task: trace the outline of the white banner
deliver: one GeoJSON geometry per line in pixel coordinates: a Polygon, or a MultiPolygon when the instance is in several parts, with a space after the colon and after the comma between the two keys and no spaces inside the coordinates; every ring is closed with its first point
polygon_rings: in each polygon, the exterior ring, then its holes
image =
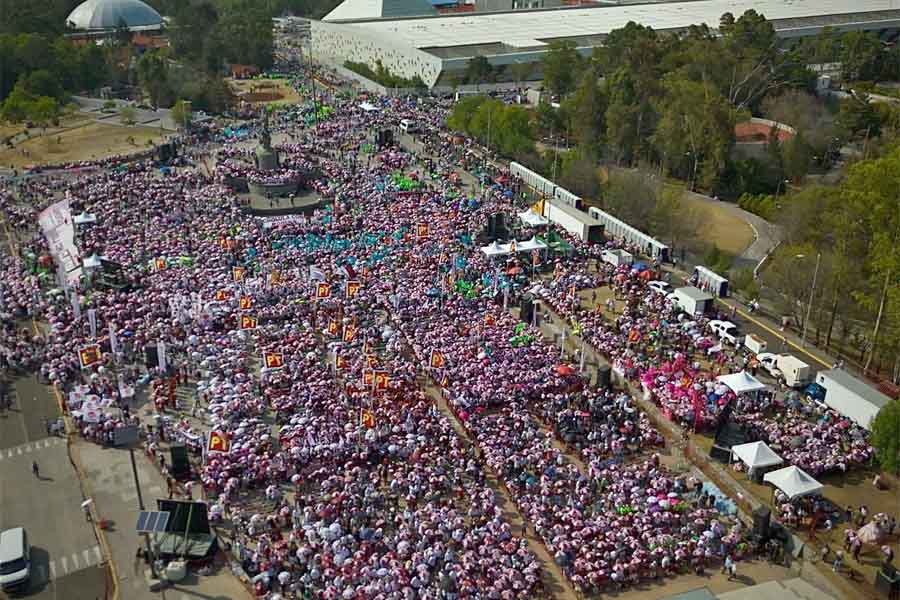
{"type": "Polygon", "coordinates": [[[111,322],[108,327],[109,340],[111,352],[113,353],[114,359],[118,352],[118,343],[117,336],[115,328],[111,322]]]}
{"type": "Polygon", "coordinates": [[[167,367],[166,347],[164,341],[160,340],[157,345],[158,355],[158,360],[159,366],[162,371],[166,371],[167,367]]]}
{"type": "Polygon", "coordinates": [[[81,315],[80,298],[79,294],[73,291],[70,297],[74,318],[76,320],[80,319],[81,315]]]}
{"type": "Polygon", "coordinates": [[[90,329],[90,337],[94,340],[96,340],[97,332],[97,320],[96,309],[90,308],[87,312],[87,316],[90,329]]]}
{"type": "Polygon", "coordinates": [[[82,266],[78,251],[74,241],[75,231],[68,199],[53,204],[40,213],[38,220],[43,234],[47,240],[50,253],[60,266],[69,284],[74,284],[79,281],[82,271],[82,266]]]}

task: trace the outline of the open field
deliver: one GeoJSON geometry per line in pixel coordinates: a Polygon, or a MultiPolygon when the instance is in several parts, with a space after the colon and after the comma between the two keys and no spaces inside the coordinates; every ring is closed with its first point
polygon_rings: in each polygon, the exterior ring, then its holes
{"type": "Polygon", "coordinates": [[[235,94],[240,98],[248,102],[256,104],[283,103],[295,103],[300,101],[300,96],[291,86],[288,80],[278,79],[257,79],[241,80],[229,79],[228,82],[235,94]]]}
{"type": "Polygon", "coordinates": [[[6,148],[0,149],[0,165],[20,168],[30,165],[52,164],[73,161],[102,158],[118,154],[131,153],[146,148],[149,142],[157,143],[161,138],[157,128],[125,127],[84,121],[86,124],[54,134],[34,138],[18,145],[13,149],[6,148]]]}
{"type": "Polygon", "coordinates": [[[743,220],[728,209],[731,207],[722,202],[705,199],[691,194],[684,194],[683,203],[687,208],[697,211],[701,216],[700,235],[708,241],[716,244],[719,249],[735,255],[741,254],[754,241],[754,234],[752,228],[743,220]]]}

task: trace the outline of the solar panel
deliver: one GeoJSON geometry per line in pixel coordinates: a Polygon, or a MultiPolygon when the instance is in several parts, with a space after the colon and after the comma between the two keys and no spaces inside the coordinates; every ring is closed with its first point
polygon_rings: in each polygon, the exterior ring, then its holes
{"type": "Polygon", "coordinates": [[[140,511],[137,522],[136,529],[137,533],[142,533],[165,532],[168,521],[170,516],[170,512],[160,511],[140,511]]]}

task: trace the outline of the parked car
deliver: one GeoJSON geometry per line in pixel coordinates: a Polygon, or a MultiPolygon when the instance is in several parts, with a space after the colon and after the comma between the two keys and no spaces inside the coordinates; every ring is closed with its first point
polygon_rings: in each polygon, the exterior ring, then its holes
{"type": "Polygon", "coordinates": [[[667,295],[674,291],[671,285],[664,281],[657,280],[648,282],[648,287],[655,292],[660,294],[667,295]]]}
{"type": "Polygon", "coordinates": [[[721,341],[737,346],[741,344],[744,338],[736,325],[728,321],[713,320],[708,323],[708,329],[712,331],[721,341]]]}
{"type": "Polygon", "coordinates": [[[30,578],[30,564],[31,551],[25,529],[21,527],[0,531],[0,590],[10,590],[27,586],[30,578]]]}
{"type": "Polygon", "coordinates": [[[756,357],[759,362],[761,368],[771,375],[774,379],[780,379],[783,375],[777,365],[777,355],[773,353],[761,352],[756,357]]]}

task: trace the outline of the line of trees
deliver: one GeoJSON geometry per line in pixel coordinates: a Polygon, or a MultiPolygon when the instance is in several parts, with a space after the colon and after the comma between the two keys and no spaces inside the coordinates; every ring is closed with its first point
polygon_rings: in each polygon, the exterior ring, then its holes
{"type": "Polygon", "coordinates": [[[540,109],[537,122],[540,134],[564,132],[584,160],[606,159],[621,165],[651,165],[686,182],[690,188],[699,189],[733,200],[742,194],[774,194],[786,179],[797,182],[813,169],[828,167],[844,141],[854,138],[877,138],[886,123],[896,121],[896,111],[871,104],[863,93],[839,105],[819,101],[813,94],[817,74],[806,66],[812,63],[842,61],[846,76],[875,79],[896,76],[900,50],[885,48],[874,34],[859,32],[838,34],[829,30],[785,48],[764,16],[751,10],[736,18],[728,13],[722,16],[717,35],[703,24],[678,35],[660,35],[650,28],[632,22],[610,33],[602,47],[596,47],[590,57],[582,56],[571,41],[552,42],[542,65],[544,88],[562,104],[560,110],[540,109]],[[734,124],[756,115],[787,122],[795,127],[799,135],[783,143],[773,139],[765,157],[743,157],[734,153],[734,124]]]}

